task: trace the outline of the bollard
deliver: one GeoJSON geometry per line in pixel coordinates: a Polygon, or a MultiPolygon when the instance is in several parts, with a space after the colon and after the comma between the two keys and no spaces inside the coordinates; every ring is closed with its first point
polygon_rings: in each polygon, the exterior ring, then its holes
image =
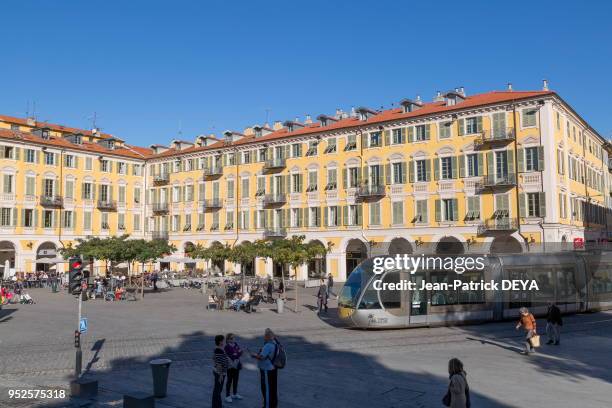
{"type": "Polygon", "coordinates": [[[283,313],[284,309],[284,301],[283,299],[279,297],[277,300],[277,313],[283,313]]]}
{"type": "Polygon", "coordinates": [[[167,391],[167,387],[169,372],[169,368],[172,360],[166,359],[157,359],[150,361],[152,371],[154,390],[154,396],[157,398],[162,398],[166,397],[167,391]]]}

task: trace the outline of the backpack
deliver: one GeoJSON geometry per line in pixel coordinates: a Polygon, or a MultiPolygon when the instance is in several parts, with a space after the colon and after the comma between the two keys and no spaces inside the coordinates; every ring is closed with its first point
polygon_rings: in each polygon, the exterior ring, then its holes
{"type": "Polygon", "coordinates": [[[283,369],[286,365],[287,359],[286,350],[278,340],[275,340],[275,351],[274,356],[271,360],[272,363],[276,369],[283,369]]]}

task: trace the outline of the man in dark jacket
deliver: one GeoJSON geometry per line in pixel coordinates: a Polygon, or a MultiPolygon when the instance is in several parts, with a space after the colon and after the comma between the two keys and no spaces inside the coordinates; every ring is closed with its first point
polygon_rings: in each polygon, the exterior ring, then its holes
{"type": "Polygon", "coordinates": [[[560,345],[560,329],[562,325],[562,318],[560,309],[556,306],[554,302],[550,302],[548,308],[546,317],[547,321],[546,331],[549,339],[547,343],[548,344],[560,345]]]}
{"type": "Polygon", "coordinates": [[[325,312],[329,311],[328,310],[328,305],[327,305],[329,293],[328,294],[328,289],[324,279],[322,278],[321,277],[319,289],[317,294],[318,302],[318,314],[319,312],[320,314],[324,307],[325,312]]]}

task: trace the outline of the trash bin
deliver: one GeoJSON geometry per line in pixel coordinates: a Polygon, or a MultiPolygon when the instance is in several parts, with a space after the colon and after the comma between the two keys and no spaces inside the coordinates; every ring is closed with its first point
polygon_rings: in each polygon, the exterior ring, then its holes
{"type": "Polygon", "coordinates": [[[284,300],[282,298],[278,298],[277,301],[277,313],[283,313],[284,309],[284,300]]]}
{"type": "Polygon", "coordinates": [[[169,373],[169,368],[172,361],[168,359],[157,359],[150,361],[152,371],[154,390],[154,396],[157,398],[164,398],[167,393],[167,385],[169,373]]]}

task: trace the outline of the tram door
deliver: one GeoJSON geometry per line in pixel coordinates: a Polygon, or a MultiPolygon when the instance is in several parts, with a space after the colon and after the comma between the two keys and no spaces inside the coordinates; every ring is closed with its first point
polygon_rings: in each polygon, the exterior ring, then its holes
{"type": "Polygon", "coordinates": [[[412,324],[427,323],[427,308],[428,304],[427,297],[427,291],[420,289],[426,279],[425,273],[416,273],[411,275],[410,280],[416,289],[410,291],[410,306],[409,323],[412,324]]]}

